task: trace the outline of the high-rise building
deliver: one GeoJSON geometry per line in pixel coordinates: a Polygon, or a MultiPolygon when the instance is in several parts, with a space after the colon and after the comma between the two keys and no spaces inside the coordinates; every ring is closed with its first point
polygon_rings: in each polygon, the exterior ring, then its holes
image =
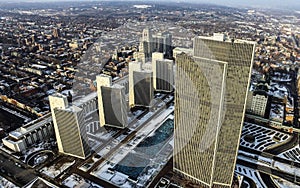
{"type": "Polygon", "coordinates": [[[152,54],[152,62],[153,82],[153,86],[156,91],[162,91],[169,92],[173,91],[174,79],[174,65],[173,60],[165,59],[163,57],[163,53],[156,52],[152,54]]]}
{"type": "Polygon", "coordinates": [[[138,61],[142,61],[144,63],[147,61],[151,60],[152,54],[154,52],[158,52],[163,53],[164,57],[169,58],[173,57],[172,56],[172,35],[168,32],[156,33],[158,34],[153,35],[151,29],[147,28],[143,30],[141,40],[140,38],[139,52],[135,54],[135,58],[136,57],[138,61]]]}
{"type": "Polygon", "coordinates": [[[172,35],[168,32],[160,32],[162,33],[157,33],[157,34],[152,36],[153,38],[153,52],[159,52],[163,53],[166,58],[171,58],[172,56],[172,35]]]}
{"type": "Polygon", "coordinates": [[[246,109],[249,113],[263,117],[265,116],[266,109],[268,100],[268,94],[265,92],[256,92],[250,91],[248,95],[247,104],[247,109],[246,109]]]}
{"type": "Polygon", "coordinates": [[[266,83],[265,78],[261,78],[263,79],[259,81],[258,82],[253,89],[253,91],[250,91],[248,94],[246,109],[246,112],[251,114],[256,115],[263,117],[265,116],[269,97],[268,93],[269,89],[270,86],[266,83]]]}
{"type": "Polygon", "coordinates": [[[152,55],[152,64],[151,69],[153,72],[153,86],[155,90],[157,90],[156,85],[157,81],[156,81],[157,79],[157,75],[158,77],[157,73],[156,68],[157,70],[156,66],[157,64],[157,60],[163,60],[164,58],[164,54],[160,52],[153,52],[152,55]]]}
{"type": "Polygon", "coordinates": [[[218,38],[204,37],[196,37],[194,40],[194,56],[182,53],[177,55],[176,64],[175,86],[176,90],[175,95],[175,131],[174,170],[199,183],[204,187],[231,187],[233,179],[239,143],[246,105],[247,93],[250,81],[255,46],[254,42],[235,40],[226,40],[218,35],[218,38]]]}
{"type": "Polygon", "coordinates": [[[97,85],[98,101],[99,111],[100,125],[102,126],[106,125],[107,126],[111,126],[119,128],[124,128],[128,125],[127,114],[127,106],[125,96],[125,87],[117,84],[112,84],[112,80],[111,76],[106,75],[102,74],[102,75],[97,76],[96,81],[97,79],[97,85]]]}
{"type": "Polygon", "coordinates": [[[139,52],[144,55],[142,56],[143,55],[139,55],[139,56],[144,58],[147,59],[151,58],[151,55],[153,51],[153,44],[152,31],[148,28],[147,28],[143,30],[141,40],[140,38],[139,52]]]}
{"type": "Polygon", "coordinates": [[[147,107],[151,106],[151,102],[153,98],[154,94],[153,83],[153,75],[152,71],[147,70],[143,70],[141,62],[130,62],[129,65],[129,105],[130,107],[137,106],[143,106],[147,107]]]}
{"type": "Polygon", "coordinates": [[[88,140],[84,123],[85,122],[84,118],[84,114],[81,108],[74,106],[69,106],[67,99],[67,97],[59,94],[54,95],[49,97],[50,106],[51,110],[55,133],[59,152],[68,155],[84,159],[90,155],[90,148],[88,144],[88,140]]]}

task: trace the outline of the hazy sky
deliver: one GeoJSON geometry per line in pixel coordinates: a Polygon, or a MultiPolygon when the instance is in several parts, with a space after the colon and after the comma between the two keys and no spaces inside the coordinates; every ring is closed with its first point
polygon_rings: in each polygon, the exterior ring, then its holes
{"type": "MultiPolygon", "coordinates": [[[[188,2],[209,3],[222,5],[235,6],[235,7],[242,6],[262,7],[263,8],[288,8],[299,9],[300,11],[300,0],[172,0],[171,1],[184,2],[188,2]]],[[[0,2],[5,2],[12,1],[17,2],[32,1],[36,2],[63,1],[92,1],[90,0],[0,0],[0,2]]],[[[153,1],[160,1],[158,2],[164,1],[168,2],[170,0],[150,0],[153,1]]],[[[142,2],[143,0],[136,0],[142,2]]],[[[144,0],[144,2],[146,2],[149,0],[144,0]]],[[[119,0],[113,0],[116,1],[121,1],[119,0]]],[[[125,1],[127,0],[122,0],[125,1]]]]}
{"type": "Polygon", "coordinates": [[[300,1],[298,0],[212,0],[208,1],[206,0],[202,0],[200,1],[207,2],[208,2],[216,4],[228,5],[239,6],[239,5],[244,6],[251,6],[268,7],[279,7],[277,8],[284,7],[300,7],[300,1]]]}

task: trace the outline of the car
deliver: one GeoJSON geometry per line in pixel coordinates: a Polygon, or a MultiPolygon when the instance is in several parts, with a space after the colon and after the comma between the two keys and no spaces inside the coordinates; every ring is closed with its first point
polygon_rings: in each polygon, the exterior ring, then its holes
{"type": "Polygon", "coordinates": [[[16,162],[15,161],[15,165],[20,168],[22,167],[20,163],[16,162]]]}
{"type": "Polygon", "coordinates": [[[156,184],[155,188],[167,188],[170,183],[170,180],[166,179],[167,178],[162,177],[158,183],[156,184]]]}

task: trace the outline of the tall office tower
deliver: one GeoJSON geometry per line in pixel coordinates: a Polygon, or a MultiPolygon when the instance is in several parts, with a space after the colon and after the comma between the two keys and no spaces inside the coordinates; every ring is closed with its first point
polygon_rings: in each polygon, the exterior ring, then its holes
{"type": "Polygon", "coordinates": [[[174,74],[173,65],[174,65],[172,60],[164,59],[163,57],[163,53],[156,52],[152,54],[152,63],[153,81],[153,85],[155,90],[158,91],[162,91],[169,92],[173,91],[174,79],[174,74]]]}
{"type": "Polygon", "coordinates": [[[140,38],[139,52],[135,55],[140,61],[145,62],[151,59],[153,51],[154,52],[158,52],[163,53],[164,57],[169,58],[173,57],[172,56],[172,35],[168,32],[157,33],[156,35],[153,35],[151,29],[147,28],[143,30],[141,40],[140,38]]]}
{"type": "Polygon", "coordinates": [[[177,56],[176,63],[175,88],[176,86],[175,99],[175,129],[174,170],[199,183],[204,187],[231,187],[233,178],[242,126],[245,112],[247,93],[249,86],[255,46],[253,42],[235,40],[219,40],[209,37],[196,37],[194,40],[194,56],[188,55],[183,53],[177,56]]]}
{"type": "Polygon", "coordinates": [[[171,58],[172,56],[172,35],[168,32],[161,32],[163,33],[158,33],[155,35],[153,35],[153,52],[159,52],[163,53],[166,58],[171,58]]]}
{"type": "Polygon", "coordinates": [[[142,69],[142,64],[139,62],[130,62],[129,65],[129,105],[130,107],[137,106],[143,106],[147,107],[151,106],[151,102],[153,98],[154,94],[153,83],[153,75],[152,71],[142,69]]]}
{"type": "Polygon", "coordinates": [[[127,116],[127,106],[125,96],[125,87],[117,84],[112,84],[112,80],[111,76],[108,76],[103,74],[96,77],[97,83],[98,102],[99,110],[100,126],[105,126],[103,125],[110,126],[119,128],[123,128],[127,127],[128,123],[127,116]]]}
{"type": "Polygon", "coordinates": [[[152,33],[150,29],[148,28],[147,28],[143,30],[142,35],[140,42],[139,51],[144,54],[144,58],[146,59],[150,59],[151,57],[151,55],[153,51],[153,42],[152,33]]]}
{"type": "Polygon", "coordinates": [[[157,81],[155,80],[157,80],[157,76],[156,65],[157,65],[156,61],[159,60],[163,60],[164,58],[164,54],[160,52],[153,52],[152,55],[152,65],[151,69],[153,72],[153,86],[155,90],[157,90],[156,85],[157,81]]]}
{"type": "Polygon", "coordinates": [[[50,106],[53,120],[55,133],[59,151],[61,153],[84,159],[90,155],[90,149],[88,144],[88,140],[84,123],[84,114],[81,108],[74,106],[69,106],[68,104],[67,97],[62,95],[57,94],[49,97],[50,106]]]}

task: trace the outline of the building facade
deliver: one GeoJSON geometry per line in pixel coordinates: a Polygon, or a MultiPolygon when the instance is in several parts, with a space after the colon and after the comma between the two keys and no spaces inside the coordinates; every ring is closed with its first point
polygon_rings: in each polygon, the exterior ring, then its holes
{"type": "Polygon", "coordinates": [[[172,35],[168,32],[161,32],[154,35],[151,30],[152,29],[147,28],[143,30],[142,35],[139,46],[139,52],[134,56],[139,60],[137,61],[141,61],[144,63],[150,60],[151,60],[153,51],[154,52],[159,52],[163,54],[165,58],[171,58],[172,56],[172,35]]]}
{"type": "Polygon", "coordinates": [[[154,97],[153,79],[153,75],[152,71],[142,69],[142,63],[140,62],[130,62],[129,65],[129,105],[130,107],[139,106],[149,107],[151,104],[151,102],[154,97]]]}
{"type": "Polygon", "coordinates": [[[154,63],[152,67],[153,69],[153,81],[154,89],[157,91],[172,92],[174,88],[173,86],[174,84],[174,65],[173,60],[163,59],[161,60],[156,60],[154,63]]]}
{"type": "Polygon", "coordinates": [[[111,126],[119,128],[123,128],[127,127],[128,123],[127,116],[127,106],[125,96],[125,87],[117,84],[112,84],[112,80],[110,76],[104,75],[100,75],[96,77],[97,81],[98,103],[98,105],[100,122],[100,126],[111,126]]]}
{"type": "Polygon", "coordinates": [[[248,95],[247,104],[247,109],[246,109],[249,113],[263,117],[265,116],[265,114],[267,106],[268,100],[268,96],[266,92],[256,92],[250,91],[248,95]]]}
{"type": "Polygon", "coordinates": [[[249,87],[255,44],[251,42],[243,41],[229,41],[219,40],[209,37],[198,37],[194,39],[194,56],[186,54],[177,54],[175,84],[176,89],[175,96],[175,129],[174,170],[195,181],[205,187],[231,187],[233,179],[240,137],[246,106],[247,92],[249,87]]]}
{"type": "Polygon", "coordinates": [[[11,150],[15,152],[20,152],[24,151],[33,145],[37,143],[39,143],[47,141],[51,139],[54,139],[54,129],[52,120],[50,114],[48,114],[25,125],[14,131],[10,132],[8,136],[3,139],[2,140],[3,145],[11,150]]]}
{"type": "Polygon", "coordinates": [[[152,36],[153,44],[153,52],[159,52],[163,53],[166,58],[171,58],[172,56],[172,35],[168,32],[161,32],[152,36]]]}
{"type": "Polygon", "coordinates": [[[84,159],[90,155],[90,149],[87,136],[85,124],[85,116],[84,111],[80,108],[74,105],[70,107],[67,100],[67,97],[59,94],[55,94],[57,95],[49,96],[49,99],[52,116],[56,138],[59,152],[68,155],[84,159]]]}

